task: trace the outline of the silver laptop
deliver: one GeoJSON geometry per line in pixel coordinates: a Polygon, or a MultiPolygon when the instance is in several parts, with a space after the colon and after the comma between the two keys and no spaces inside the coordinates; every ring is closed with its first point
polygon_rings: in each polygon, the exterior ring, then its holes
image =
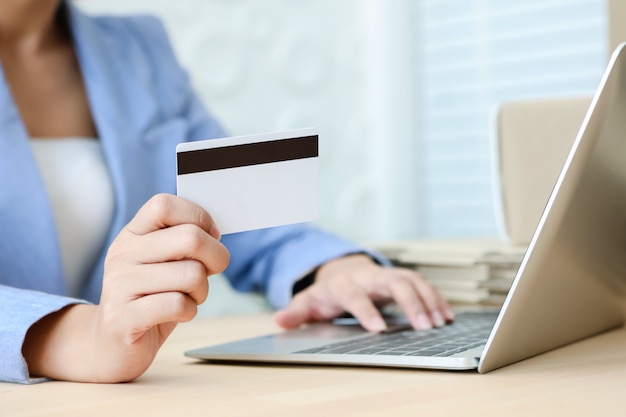
{"type": "Polygon", "coordinates": [[[295,330],[187,351],[186,356],[214,362],[259,362],[305,364],[351,365],[456,370],[474,369],[484,373],[624,324],[624,306],[626,283],[626,52],[621,44],[612,57],[555,186],[504,304],[499,312],[477,311],[458,314],[454,324],[427,331],[413,331],[400,320],[384,334],[369,334],[359,326],[339,322],[315,324],[295,330]]]}

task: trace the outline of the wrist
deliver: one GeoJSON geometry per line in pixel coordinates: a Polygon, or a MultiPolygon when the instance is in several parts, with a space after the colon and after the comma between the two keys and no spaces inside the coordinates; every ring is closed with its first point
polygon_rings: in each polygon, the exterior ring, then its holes
{"type": "Polygon", "coordinates": [[[89,380],[88,376],[91,372],[90,367],[85,365],[92,363],[89,358],[85,358],[92,350],[87,348],[87,344],[91,338],[83,331],[90,326],[86,323],[96,306],[85,304],[74,304],[66,307],[44,317],[31,326],[26,335],[22,349],[23,355],[27,364],[30,375],[34,377],[45,377],[63,380],[89,380]]]}

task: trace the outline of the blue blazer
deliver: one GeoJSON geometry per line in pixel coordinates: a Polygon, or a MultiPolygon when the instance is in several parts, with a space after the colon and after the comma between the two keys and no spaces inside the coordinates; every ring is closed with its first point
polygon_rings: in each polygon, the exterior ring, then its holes
{"type": "MultiPolygon", "coordinates": [[[[21,351],[25,333],[31,325],[45,315],[76,302],[98,302],[101,290],[103,263],[110,242],[143,204],[156,193],[175,193],[175,146],[180,142],[227,136],[217,121],[211,117],[192,90],[187,74],[178,64],[163,27],[157,19],[146,16],[118,17],[89,17],[68,3],[66,10],[91,109],[115,191],[116,208],[107,243],[84,286],[80,300],[67,297],[59,245],[50,203],[29,144],[29,139],[0,67],[0,381],[31,382],[21,351]]],[[[225,274],[235,288],[242,291],[262,291],[274,307],[284,307],[290,299],[293,283],[319,265],[333,258],[363,249],[307,225],[294,225],[223,236],[223,242],[231,251],[231,262],[225,274]]]]}

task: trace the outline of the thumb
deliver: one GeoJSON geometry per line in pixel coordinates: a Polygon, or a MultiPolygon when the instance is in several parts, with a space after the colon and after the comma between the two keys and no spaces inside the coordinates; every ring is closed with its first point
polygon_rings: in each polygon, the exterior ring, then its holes
{"type": "Polygon", "coordinates": [[[201,228],[215,238],[219,240],[220,234],[218,229],[209,213],[208,213],[198,205],[190,201],[177,196],[166,194],[158,194],[154,196],[139,209],[135,216],[127,225],[127,229],[133,233],[138,235],[142,235],[150,233],[160,229],[185,224],[194,224],[201,228]]]}

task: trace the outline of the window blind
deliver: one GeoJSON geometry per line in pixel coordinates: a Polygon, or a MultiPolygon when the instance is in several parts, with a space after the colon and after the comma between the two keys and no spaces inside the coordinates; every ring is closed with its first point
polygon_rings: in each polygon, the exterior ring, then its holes
{"type": "Polygon", "coordinates": [[[502,101],[523,98],[577,94],[592,94],[599,82],[608,58],[606,3],[602,0],[422,0],[415,5],[416,71],[420,80],[416,94],[422,114],[420,131],[421,143],[419,188],[421,192],[422,234],[435,237],[496,235],[492,194],[490,153],[491,113],[496,104],[502,101]]]}

